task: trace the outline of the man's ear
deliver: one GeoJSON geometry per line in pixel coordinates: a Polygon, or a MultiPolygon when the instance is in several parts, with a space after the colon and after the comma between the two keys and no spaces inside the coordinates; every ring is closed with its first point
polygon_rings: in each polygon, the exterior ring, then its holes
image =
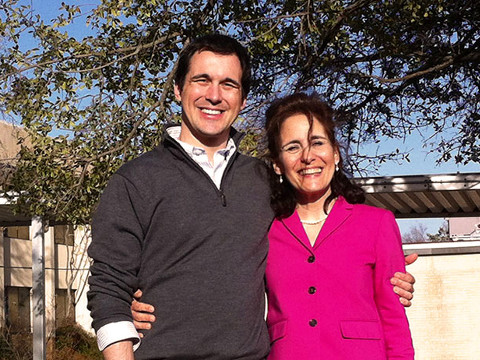
{"type": "Polygon", "coordinates": [[[245,98],[244,98],[241,106],[241,110],[243,110],[245,107],[247,103],[247,99],[245,98]]]}
{"type": "Polygon", "coordinates": [[[174,90],[175,98],[178,100],[176,101],[181,101],[181,90],[177,84],[175,84],[174,86],[174,90]]]}

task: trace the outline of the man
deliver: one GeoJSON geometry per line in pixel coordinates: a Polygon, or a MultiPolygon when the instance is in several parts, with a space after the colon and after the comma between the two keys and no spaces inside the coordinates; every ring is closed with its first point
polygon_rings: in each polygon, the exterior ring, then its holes
{"type": "Polygon", "coordinates": [[[156,310],[156,317],[160,319],[145,336],[134,357],[139,359],[264,359],[269,352],[269,339],[264,320],[264,270],[268,246],[266,235],[273,216],[269,204],[269,191],[264,165],[258,160],[239,154],[237,150],[241,136],[230,126],[244,107],[250,84],[250,61],[246,50],[235,40],[227,36],[215,34],[195,40],[182,52],[175,78],[175,95],[182,105],[182,125],[168,128],[160,146],[125,165],[113,176],[103,194],[92,227],[92,243],[88,251],[94,262],[91,268],[89,304],[100,347],[106,359],[133,359],[133,346],[138,340],[131,318],[130,307],[134,289],[142,289],[144,302],[152,304],[156,310]]]}

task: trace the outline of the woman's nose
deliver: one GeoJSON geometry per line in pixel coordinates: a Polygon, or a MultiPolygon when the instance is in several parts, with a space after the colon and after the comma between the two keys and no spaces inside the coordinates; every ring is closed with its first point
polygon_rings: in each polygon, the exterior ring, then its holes
{"type": "Polygon", "coordinates": [[[301,154],[301,158],[302,162],[307,163],[311,163],[314,159],[314,155],[313,153],[310,145],[303,147],[301,154]]]}

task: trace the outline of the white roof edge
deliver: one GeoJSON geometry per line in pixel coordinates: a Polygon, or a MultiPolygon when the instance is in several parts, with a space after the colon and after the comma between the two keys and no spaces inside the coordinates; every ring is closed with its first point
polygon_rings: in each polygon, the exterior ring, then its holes
{"type": "Polygon", "coordinates": [[[429,248],[457,248],[472,247],[476,247],[476,246],[480,247],[480,240],[475,240],[471,241],[460,241],[444,242],[440,242],[430,243],[430,242],[410,244],[403,244],[403,250],[409,250],[429,248]]]}
{"type": "Polygon", "coordinates": [[[415,192],[429,190],[441,191],[462,190],[480,190],[480,173],[458,173],[456,174],[442,174],[420,175],[408,175],[394,176],[374,177],[354,178],[354,181],[364,189],[367,193],[384,192],[404,192],[413,191],[415,192]]]}

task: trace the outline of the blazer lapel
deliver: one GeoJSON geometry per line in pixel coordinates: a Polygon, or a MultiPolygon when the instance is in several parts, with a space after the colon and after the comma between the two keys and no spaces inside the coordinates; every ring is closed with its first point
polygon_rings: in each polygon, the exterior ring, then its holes
{"type": "Polygon", "coordinates": [[[349,204],[342,196],[339,196],[335,203],[322,228],[313,247],[314,249],[318,247],[345,222],[352,213],[353,205],[349,204]]]}
{"type": "Polygon", "coordinates": [[[312,248],[309,241],[308,237],[304,229],[296,210],[295,210],[293,214],[287,218],[280,219],[285,227],[302,245],[308,249],[312,248]]]}

